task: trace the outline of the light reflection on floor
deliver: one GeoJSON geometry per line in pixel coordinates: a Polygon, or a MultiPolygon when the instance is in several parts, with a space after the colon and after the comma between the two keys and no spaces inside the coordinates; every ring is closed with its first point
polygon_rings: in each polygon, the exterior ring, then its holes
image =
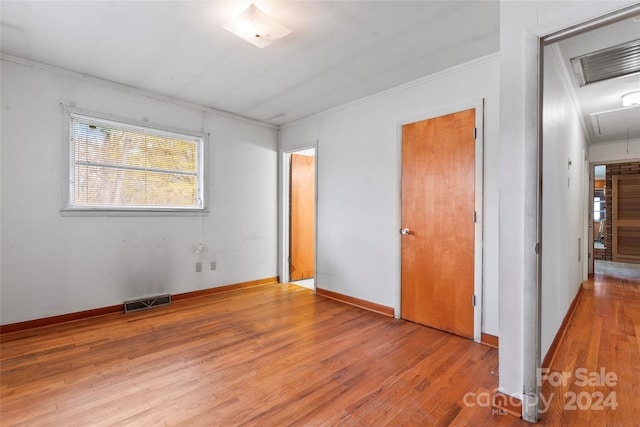
{"type": "Polygon", "coordinates": [[[640,278],[640,264],[618,262],[597,260],[595,262],[595,274],[605,275],[613,277],[634,279],[632,278],[640,278]]]}

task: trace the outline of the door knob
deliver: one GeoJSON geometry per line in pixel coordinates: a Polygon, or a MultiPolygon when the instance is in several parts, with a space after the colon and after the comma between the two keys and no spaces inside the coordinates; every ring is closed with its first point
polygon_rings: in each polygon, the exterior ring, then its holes
{"type": "Polygon", "coordinates": [[[405,235],[409,235],[410,233],[410,229],[408,228],[404,228],[400,229],[400,234],[405,235]]]}

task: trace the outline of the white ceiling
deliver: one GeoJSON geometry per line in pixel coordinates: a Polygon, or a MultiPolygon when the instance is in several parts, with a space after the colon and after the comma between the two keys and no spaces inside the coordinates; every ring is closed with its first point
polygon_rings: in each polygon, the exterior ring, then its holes
{"type": "Polygon", "coordinates": [[[381,91],[499,50],[499,1],[255,1],[256,6],[294,31],[290,35],[263,49],[256,48],[221,27],[250,5],[250,1],[233,1],[49,1],[43,2],[1,1],[1,49],[3,53],[93,76],[273,124],[283,124],[381,91]]]}
{"type": "Polygon", "coordinates": [[[579,104],[591,143],[599,143],[624,140],[628,138],[640,138],[640,107],[623,108],[621,96],[632,91],[640,91],[640,74],[597,82],[580,88],[569,59],[640,38],[640,15],[614,23],[558,42],[558,46],[567,70],[569,70],[571,87],[579,104]]]}

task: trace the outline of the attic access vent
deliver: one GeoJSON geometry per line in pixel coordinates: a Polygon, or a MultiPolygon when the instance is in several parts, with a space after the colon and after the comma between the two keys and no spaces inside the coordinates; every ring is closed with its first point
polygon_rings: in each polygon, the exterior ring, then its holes
{"type": "Polygon", "coordinates": [[[640,72],[640,39],[639,39],[570,59],[580,87],[596,82],[629,75],[640,72]]]}
{"type": "Polygon", "coordinates": [[[622,131],[623,133],[627,129],[629,130],[640,129],[640,107],[630,107],[607,111],[594,113],[590,114],[594,131],[597,136],[612,135],[618,134],[622,131]]]}
{"type": "Polygon", "coordinates": [[[124,302],[124,309],[125,313],[147,309],[153,307],[167,305],[171,303],[171,295],[169,294],[152,297],[127,301],[124,302]]]}

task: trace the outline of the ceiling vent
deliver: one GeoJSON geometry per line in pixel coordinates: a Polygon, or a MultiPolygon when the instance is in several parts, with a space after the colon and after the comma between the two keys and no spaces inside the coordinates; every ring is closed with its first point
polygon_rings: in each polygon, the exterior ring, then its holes
{"type": "Polygon", "coordinates": [[[640,72],[640,39],[632,41],[570,59],[580,87],[593,83],[614,78],[630,75],[640,72]]]}
{"type": "Polygon", "coordinates": [[[640,107],[633,107],[629,108],[624,108],[602,112],[592,113],[591,118],[594,132],[597,136],[614,135],[619,134],[621,130],[627,129],[632,130],[640,128],[640,107]]]}

